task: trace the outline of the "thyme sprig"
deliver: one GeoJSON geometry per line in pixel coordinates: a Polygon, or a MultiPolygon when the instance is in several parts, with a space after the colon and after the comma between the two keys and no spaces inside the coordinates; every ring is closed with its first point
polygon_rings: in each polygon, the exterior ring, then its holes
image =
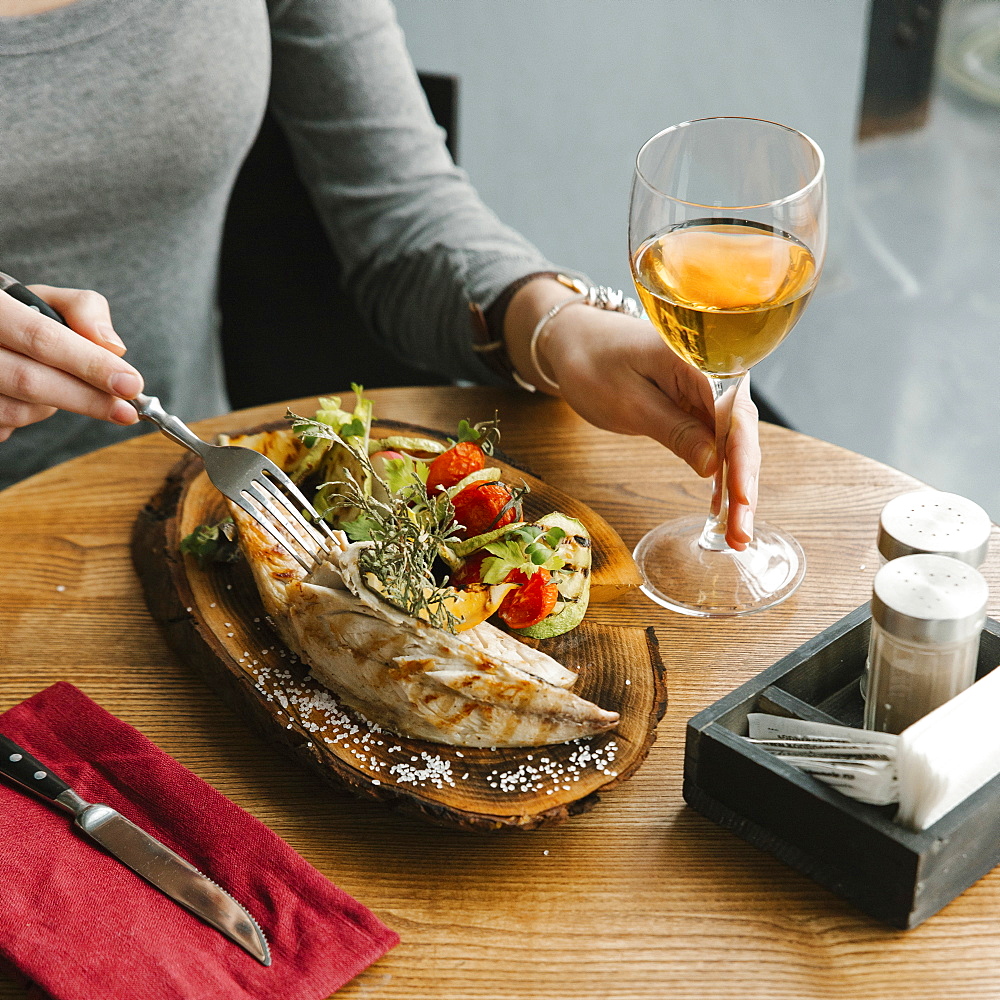
{"type": "Polygon", "coordinates": [[[432,572],[433,565],[445,543],[455,539],[454,507],[445,493],[429,498],[423,480],[414,472],[409,483],[393,492],[374,469],[367,455],[355,450],[366,480],[379,482],[384,489],[369,492],[350,470],[345,470],[344,481],[324,484],[322,488],[328,501],[337,509],[354,508],[359,512],[357,517],[340,525],[352,540],[366,540],[374,543],[359,551],[359,565],[365,577],[373,576],[376,590],[389,602],[412,615],[455,634],[460,621],[449,609],[454,597],[452,590],[437,583],[432,572]]]}

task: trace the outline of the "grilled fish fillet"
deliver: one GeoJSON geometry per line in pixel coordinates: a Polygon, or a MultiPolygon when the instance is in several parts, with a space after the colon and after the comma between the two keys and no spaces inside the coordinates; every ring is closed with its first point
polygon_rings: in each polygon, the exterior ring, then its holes
{"type": "Polygon", "coordinates": [[[265,608],[287,646],[311,668],[312,675],[347,704],[394,733],[446,744],[469,747],[541,746],[593,735],[615,727],[618,716],[568,691],[577,676],[548,655],[526,645],[485,622],[456,635],[422,621],[386,602],[365,583],[357,558],[365,543],[347,543],[310,575],[241,510],[232,505],[242,549],[251,568],[265,608]]]}

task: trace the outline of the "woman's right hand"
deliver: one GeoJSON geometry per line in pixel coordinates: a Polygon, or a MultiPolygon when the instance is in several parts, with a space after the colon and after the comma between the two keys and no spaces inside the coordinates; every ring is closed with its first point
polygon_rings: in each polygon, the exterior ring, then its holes
{"type": "Polygon", "coordinates": [[[65,318],[68,327],[44,316],[5,293],[0,291],[0,441],[6,440],[15,429],[43,420],[61,409],[129,426],[139,420],[136,411],[127,401],[143,390],[143,377],[121,357],[127,349],[113,329],[107,300],[97,292],[32,284],[31,289],[65,318]]]}

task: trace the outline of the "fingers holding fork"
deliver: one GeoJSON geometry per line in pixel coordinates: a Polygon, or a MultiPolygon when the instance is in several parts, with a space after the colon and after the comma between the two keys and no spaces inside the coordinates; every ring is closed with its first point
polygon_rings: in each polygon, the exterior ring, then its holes
{"type": "Polygon", "coordinates": [[[129,401],[143,390],[143,378],[137,370],[121,358],[126,348],[113,329],[107,300],[97,292],[40,285],[27,288],[9,276],[0,274],[0,441],[5,440],[15,429],[43,420],[62,409],[124,425],[134,424],[139,418],[129,401]]]}

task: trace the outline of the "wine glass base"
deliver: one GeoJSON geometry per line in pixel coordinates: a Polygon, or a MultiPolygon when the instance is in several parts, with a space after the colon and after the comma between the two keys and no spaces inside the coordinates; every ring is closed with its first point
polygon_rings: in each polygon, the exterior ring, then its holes
{"type": "Polygon", "coordinates": [[[664,607],[687,615],[705,617],[732,617],[750,614],[778,605],[795,591],[804,577],[806,564],[804,552],[793,537],[763,522],[755,524],[753,541],[742,551],[731,549],[716,550],[703,548],[700,543],[705,517],[696,515],[664,523],[646,533],[632,553],[644,580],[641,589],[650,599],[664,607]]]}

